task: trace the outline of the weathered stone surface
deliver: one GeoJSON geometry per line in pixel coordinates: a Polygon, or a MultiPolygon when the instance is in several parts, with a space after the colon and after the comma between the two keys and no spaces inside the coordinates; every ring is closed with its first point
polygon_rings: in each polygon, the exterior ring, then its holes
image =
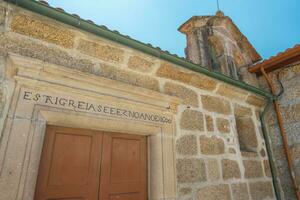
{"type": "Polygon", "coordinates": [[[197,196],[197,200],[231,200],[230,190],[228,185],[224,184],[220,184],[222,185],[217,185],[204,187],[198,190],[197,196]]]}
{"type": "Polygon", "coordinates": [[[176,163],[177,171],[177,179],[179,183],[185,183],[202,182],[207,180],[206,175],[205,164],[203,160],[199,159],[177,159],[177,165],[176,163]]]}
{"type": "Polygon", "coordinates": [[[249,160],[245,160],[244,159],[243,164],[245,168],[245,177],[248,178],[255,178],[262,177],[263,175],[263,170],[261,161],[249,160]]]}
{"type": "MultiPolygon", "coordinates": [[[[298,104],[297,104],[286,106],[282,108],[281,109],[283,116],[285,121],[290,123],[293,122],[299,122],[300,120],[300,103],[298,104]]],[[[299,99],[300,97],[300,91],[299,93],[299,99]]]]}
{"type": "Polygon", "coordinates": [[[191,83],[190,84],[195,87],[200,88],[198,89],[208,90],[210,91],[215,89],[217,85],[217,82],[214,80],[210,78],[204,76],[204,75],[199,74],[197,75],[193,75],[191,79],[191,83]]]}
{"type": "Polygon", "coordinates": [[[223,85],[220,85],[217,91],[217,93],[221,95],[232,99],[239,100],[245,100],[248,94],[247,92],[237,88],[227,85],[221,84],[223,85]]]}
{"type": "Polygon", "coordinates": [[[166,78],[174,80],[191,85],[198,88],[206,90],[213,90],[216,88],[217,82],[210,78],[203,76],[205,75],[197,74],[197,75],[192,73],[184,72],[172,65],[167,63],[162,63],[156,74],[157,76],[166,78]]]}
{"type": "Polygon", "coordinates": [[[262,148],[260,152],[260,155],[263,157],[267,156],[266,155],[266,153],[264,149],[262,148]]]}
{"type": "Polygon", "coordinates": [[[272,176],[270,168],[269,161],[268,160],[264,160],[263,162],[265,174],[267,177],[272,177],[272,176]]]}
{"type": "Polygon", "coordinates": [[[208,41],[209,45],[211,45],[213,47],[215,54],[216,57],[221,56],[224,54],[224,46],[221,41],[223,40],[218,36],[214,35],[213,35],[208,37],[208,41]]]}
{"type": "Polygon", "coordinates": [[[251,95],[248,96],[246,102],[250,104],[258,107],[262,107],[264,105],[266,100],[263,98],[261,98],[251,94],[251,95]]]}
{"type": "Polygon", "coordinates": [[[256,152],[241,151],[241,155],[244,157],[249,158],[258,157],[258,153],[256,152]]]}
{"type": "Polygon", "coordinates": [[[11,35],[0,34],[0,55],[6,55],[9,51],[21,55],[42,60],[51,63],[82,71],[90,73],[94,73],[93,68],[94,64],[90,61],[86,59],[82,59],[71,56],[67,52],[48,46],[29,40],[24,40],[23,38],[19,38],[11,35]]]}
{"type": "Polygon", "coordinates": [[[157,71],[156,74],[157,76],[166,78],[174,80],[185,83],[189,83],[191,80],[191,78],[192,74],[185,72],[181,71],[175,66],[168,63],[163,62],[160,67],[157,71]]]}
{"type": "Polygon", "coordinates": [[[235,116],[240,117],[246,117],[246,116],[250,117],[252,116],[252,112],[250,108],[242,106],[238,104],[235,104],[234,108],[234,112],[235,116]]]}
{"type": "Polygon", "coordinates": [[[236,154],[236,150],[233,148],[229,148],[228,152],[232,154],[236,154]]]}
{"type": "Polygon", "coordinates": [[[257,147],[258,143],[256,134],[255,129],[256,131],[255,126],[253,121],[252,118],[246,117],[236,117],[236,122],[238,137],[241,151],[255,151],[257,147]]]}
{"type": "Polygon", "coordinates": [[[0,26],[4,24],[5,20],[5,11],[6,11],[4,7],[0,6],[0,26]]]}
{"type": "Polygon", "coordinates": [[[231,113],[231,110],[230,105],[228,101],[220,98],[206,95],[202,95],[201,98],[203,106],[203,108],[209,111],[227,115],[231,113]]]}
{"type": "Polygon", "coordinates": [[[253,200],[262,200],[268,198],[272,198],[274,197],[272,183],[270,182],[265,182],[262,181],[258,182],[253,182],[249,183],[250,188],[250,192],[252,199],[253,200]]]}
{"type": "Polygon", "coordinates": [[[147,60],[138,56],[133,56],[129,58],[128,65],[129,68],[135,70],[142,72],[148,72],[152,71],[154,63],[147,60]]]}
{"type": "Polygon", "coordinates": [[[221,118],[217,118],[217,126],[218,130],[222,133],[230,133],[231,129],[230,127],[230,123],[229,120],[221,118]]]}
{"type": "Polygon", "coordinates": [[[209,180],[213,181],[221,179],[220,178],[220,171],[218,161],[213,159],[209,159],[207,162],[207,167],[209,180]]]}
{"type": "Polygon", "coordinates": [[[52,24],[48,21],[43,21],[39,19],[24,15],[20,14],[21,15],[14,15],[11,24],[11,30],[18,33],[31,37],[42,40],[59,45],[66,48],[72,48],[74,44],[74,42],[75,36],[73,32],[57,24],[52,24]]]}
{"type": "Polygon", "coordinates": [[[180,126],[182,129],[191,130],[195,130],[204,131],[204,122],[203,115],[201,112],[193,110],[186,109],[183,113],[182,113],[180,122],[180,126]]]}
{"type": "Polygon", "coordinates": [[[111,79],[119,81],[125,83],[145,88],[152,90],[158,91],[159,89],[159,85],[158,80],[155,79],[148,76],[139,74],[130,71],[122,70],[124,69],[119,69],[116,67],[111,66],[107,65],[102,65],[100,66],[99,75],[110,79],[111,79]]]}
{"type": "Polygon", "coordinates": [[[249,194],[248,190],[247,185],[246,183],[236,183],[238,184],[233,184],[231,185],[233,197],[233,200],[249,200],[249,194]]]}
{"type": "Polygon", "coordinates": [[[183,187],[179,189],[179,196],[183,196],[190,195],[192,192],[192,188],[190,187],[183,187]]]}
{"type": "Polygon", "coordinates": [[[222,161],[222,167],[223,179],[225,180],[232,179],[236,178],[237,179],[241,178],[241,174],[238,163],[234,160],[224,159],[222,161]]]}
{"type": "Polygon", "coordinates": [[[124,57],[124,51],[121,49],[105,44],[98,43],[81,39],[77,48],[78,48],[79,51],[85,54],[98,58],[106,61],[117,62],[119,63],[123,61],[124,57]]]}
{"type": "Polygon", "coordinates": [[[185,135],[178,139],[176,145],[177,153],[183,155],[196,155],[197,153],[197,140],[196,136],[192,135],[185,135]]]}
{"type": "Polygon", "coordinates": [[[214,125],[213,118],[211,116],[207,115],[205,115],[206,123],[206,125],[207,131],[211,132],[214,131],[214,125]]]}
{"type": "Polygon", "coordinates": [[[169,82],[167,82],[164,86],[164,92],[169,95],[178,97],[182,99],[184,104],[189,105],[194,107],[198,107],[198,97],[197,93],[192,90],[180,85],[169,82]]]}
{"type": "Polygon", "coordinates": [[[295,144],[290,148],[291,154],[291,156],[293,160],[295,160],[300,159],[300,144],[295,144]]]}
{"type": "Polygon", "coordinates": [[[0,82],[0,119],[2,117],[3,113],[3,109],[5,105],[5,97],[3,93],[3,83],[0,82]]]}
{"type": "Polygon", "coordinates": [[[210,137],[204,136],[200,136],[200,147],[202,154],[211,155],[215,155],[224,154],[225,148],[224,141],[220,138],[214,137],[216,136],[210,137]]]}

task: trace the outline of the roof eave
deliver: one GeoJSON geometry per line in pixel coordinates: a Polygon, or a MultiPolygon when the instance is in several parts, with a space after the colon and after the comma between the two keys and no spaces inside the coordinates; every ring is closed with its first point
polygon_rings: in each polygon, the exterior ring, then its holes
{"type": "Polygon", "coordinates": [[[38,2],[34,0],[20,0],[22,1],[14,0],[5,0],[23,8],[42,15],[56,20],[68,25],[69,25],[96,35],[110,40],[129,47],[161,59],[183,67],[195,72],[201,73],[213,78],[217,79],[226,83],[240,88],[251,92],[269,99],[273,99],[274,97],[272,94],[264,90],[234,79],[223,74],[216,72],[210,71],[207,69],[196,64],[190,62],[185,59],[169,53],[167,51],[163,51],[159,48],[155,48],[149,45],[145,44],[141,42],[112,31],[101,26],[92,23],[86,20],[81,19],[72,15],[48,6],[42,3],[38,2]]]}

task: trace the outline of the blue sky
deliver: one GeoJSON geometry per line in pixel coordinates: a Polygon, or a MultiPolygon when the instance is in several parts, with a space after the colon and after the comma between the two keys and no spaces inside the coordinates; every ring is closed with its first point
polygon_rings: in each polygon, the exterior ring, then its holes
{"type": "MultiPolygon", "coordinates": [[[[184,57],[184,49],[186,45],[185,36],[176,30],[179,26],[192,16],[197,15],[214,15],[217,9],[216,0],[84,0],[49,0],[50,6],[59,7],[70,13],[75,13],[79,15],[84,19],[90,19],[99,24],[104,25],[113,30],[117,30],[123,34],[130,36],[145,43],[150,43],[163,49],[184,57]]],[[[267,58],[295,45],[296,43],[300,43],[300,0],[219,0],[221,9],[226,15],[231,17],[236,24],[257,50],[263,58],[267,58]]]]}

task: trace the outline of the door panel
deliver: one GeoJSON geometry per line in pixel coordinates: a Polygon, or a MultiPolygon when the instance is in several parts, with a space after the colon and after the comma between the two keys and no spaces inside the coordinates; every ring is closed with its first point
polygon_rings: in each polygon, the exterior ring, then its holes
{"type": "Polygon", "coordinates": [[[75,129],[51,126],[47,126],[36,188],[35,200],[147,200],[147,164],[146,137],[133,135],[106,133],[81,129],[75,129]]]}
{"type": "Polygon", "coordinates": [[[62,199],[71,200],[93,200],[98,199],[98,190],[100,170],[101,152],[102,138],[103,134],[101,134],[86,130],[57,127],[47,127],[47,128],[39,173],[35,198],[37,200],[58,200],[62,199]]]}
{"type": "Polygon", "coordinates": [[[146,143],[146,137],[129,135],[121,134],[106,134],[103,139],[104,143],[103,144],[102,167],[100,187],[100,200],[143,200],[147,199],[147,178],[146,180],[147,173],[147,166],[146,143]]]}

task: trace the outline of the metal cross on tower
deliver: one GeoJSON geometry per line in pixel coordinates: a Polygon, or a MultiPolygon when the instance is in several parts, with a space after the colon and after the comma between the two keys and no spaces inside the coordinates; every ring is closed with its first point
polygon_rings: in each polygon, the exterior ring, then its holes
{"type": "Polygon", "coordinates": [[[219,0],[217,0],[217,11],[219,11],[220,10],[219,5],[219,0]]]}

